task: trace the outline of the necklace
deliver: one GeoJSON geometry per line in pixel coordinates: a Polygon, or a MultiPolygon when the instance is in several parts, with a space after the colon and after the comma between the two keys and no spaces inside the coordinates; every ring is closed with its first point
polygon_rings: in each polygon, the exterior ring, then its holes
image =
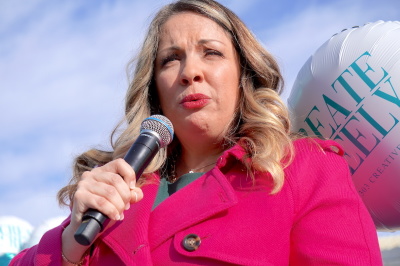
{"type": "Polygon", "coordinates": [[[214,162],[200,167],[198,168],[192,169],[187,173],[193,173],[198,170],[212,165],[216,164],[216,162],[214,162]]]}
{"type": "MultiPolygon", "coordinates": [[[[175,164],[175,160],[172,166],[171,173],[166,179],[171,183],[175,183],[178,178],[177,174],[176,176],[175,164]]],[[[188,173],[193,173],[198,170],[212,165],[216,164],[216,161],[209,164],[202,166],[198,168],[191,169],[188,173]]]]}

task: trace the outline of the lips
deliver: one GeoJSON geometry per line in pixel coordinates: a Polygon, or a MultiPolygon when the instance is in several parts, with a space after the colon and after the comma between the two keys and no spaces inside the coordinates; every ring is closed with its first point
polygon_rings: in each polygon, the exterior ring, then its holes
{"type": "Polygon", "coordinates": [[[204,107],[206,105],[207,105],[211,98],[208,96],[207,96],[203,94],[198,93],[194,94],[191,94],[184,97],[180,103],[184,108],[189,109],[196,109],[204,107]]]}

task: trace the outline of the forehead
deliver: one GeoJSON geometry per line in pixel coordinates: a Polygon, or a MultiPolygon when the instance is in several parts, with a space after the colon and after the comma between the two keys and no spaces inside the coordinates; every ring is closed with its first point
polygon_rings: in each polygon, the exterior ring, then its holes
{"type": "Polygon", "coordinates": [[[171,42],[175,42],[184,37],[194,39],[218,39],[221,41],[227,41],[231,42],[231,38],[230,34],[214,21],[207,17],[196,13],[190,12],[184,12],[175,14],[168,18],[161,28],[160,37],[160,43],[171,42]]]}

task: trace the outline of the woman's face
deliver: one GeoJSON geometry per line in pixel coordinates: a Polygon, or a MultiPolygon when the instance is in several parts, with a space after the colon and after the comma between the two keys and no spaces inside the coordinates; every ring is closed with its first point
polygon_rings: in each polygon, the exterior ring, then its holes
{"type": "Polygon", "coordinates": [[[221,139],[224,135],[230,123],[234,117],[234,113],[238,103],[239,91],[240,68],[238,56],[228,33],[215,22],[201,15],[187,12],[175,15],[168,19],[162,28],[155,65],[155,80],[162,111],[170,119],[174,126],[176,135],[182,140],[183,137],[195,138],[201,135],[221,139]]]}

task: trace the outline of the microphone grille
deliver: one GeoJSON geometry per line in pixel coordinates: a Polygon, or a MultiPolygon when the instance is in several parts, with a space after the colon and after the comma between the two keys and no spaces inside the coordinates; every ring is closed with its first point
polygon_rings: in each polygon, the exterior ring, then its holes
{"type": "Polygon", "coordinates": [[[144,119],[141,125],[141,131],[144,130],[150,130],[155,132],[160,136],[161,140],[160,146],[162,148],[166,146],[171,143],[173,139],[174,131],[173,126],[170,120],[164,116],[160,115],[153,115],[149,117],[145,119],[144,119]]]}

